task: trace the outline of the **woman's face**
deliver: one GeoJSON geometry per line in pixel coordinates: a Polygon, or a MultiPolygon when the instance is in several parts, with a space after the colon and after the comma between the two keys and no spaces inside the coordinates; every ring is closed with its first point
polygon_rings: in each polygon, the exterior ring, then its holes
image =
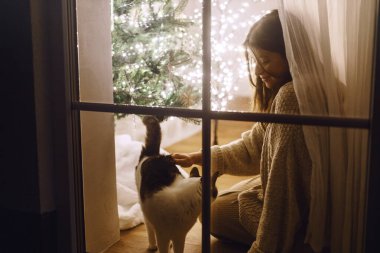
{"type": "Polygon", "coordinates": [[[288,81],[289,77],[289,67],[287,61],[281,54],[257,48],[253,48],[253,51],[249,48],[247,49],[248,55],[250,73],[252,80],[256,80],[256,76],[260,78],[268,89],[279,89],[282,85],[288,81]]]}

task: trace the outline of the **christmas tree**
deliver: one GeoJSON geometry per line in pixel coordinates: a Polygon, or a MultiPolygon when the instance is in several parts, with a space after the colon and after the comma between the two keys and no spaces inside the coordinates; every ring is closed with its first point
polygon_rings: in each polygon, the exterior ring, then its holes
{"type": "MultiPolygon", "coordinates": [[[[189,107],[197,105],[201,97],[200,85],[196,84],[181,74],[192,69],[199,69],[199,61],[194,60],[199,58],[200,49],[199,45],[188,33],[195,24],[192,20],[182,17],[182,13],[189,0],[113,0],[113,31],[112,29],[114,102],[120,104],[144,105],[148,106],[189,107]]],[[[125,116],[124,114],[117,114],[118,118],[125,116]]]]}

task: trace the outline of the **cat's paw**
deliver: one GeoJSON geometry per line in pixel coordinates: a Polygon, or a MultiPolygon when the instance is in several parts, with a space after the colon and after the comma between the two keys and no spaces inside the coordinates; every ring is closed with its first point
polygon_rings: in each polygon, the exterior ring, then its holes
{"type": "Polygon", "coordinates": [[[157,251],[158,249],[159,248],[155,245],[149,245],[148,250],[149,251],[157,251]]]}

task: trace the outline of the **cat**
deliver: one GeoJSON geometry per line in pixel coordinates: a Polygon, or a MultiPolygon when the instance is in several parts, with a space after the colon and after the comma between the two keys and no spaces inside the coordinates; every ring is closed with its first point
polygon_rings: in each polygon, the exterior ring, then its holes
{"type": "MultiPolygon", "coordinates": [[[[183,176],[171,156],[160,154],[161,134],[161,130],[159,120],[153,116],[144,116],[143,121],[147,131],[145,141],[136,170],[136,184],[139,195],[139,200],[144,217],[147,230],[149,245],[148,250],[154,251],[158,249],[160,253],[167,253],[172,242],[174,253],[183,253],[186,235],[193,226],[201,212],[202,206],[202,180],[196,167],[193,167],[190,173],[190,177],[183,176]]],[[[211,192],[212,200],[216,198],[218,191],[215,185],[218,174],[217,172],[212,176],[211,183],[211,192]]]]}

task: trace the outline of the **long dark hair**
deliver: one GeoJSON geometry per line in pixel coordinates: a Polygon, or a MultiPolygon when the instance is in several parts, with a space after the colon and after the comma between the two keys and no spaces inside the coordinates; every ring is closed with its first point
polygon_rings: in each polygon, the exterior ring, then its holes
{"type": "MultiPolygon", "coordinates": [[[[283,35],[281,24],[278,13],[278,10],[273,10],[265,15],[258,21],[252,26],[249,32],[243,45],[247,49],[250,48],[250,49],[257,48],[269,51],[278,53],[286,59],[285,45],[283,35]]],[[[269,111],[273,99],[279,90],[274,90],[267,88],[263,82],[260,77],[256,76],[256,82],[253,81],[251,75],[249,75],[249,79],[252,85],[256,87],[253,99],[253,110],[259,112],[265,112],[269,111]]],[[[252,71],[248,63],[248,54],[246,49],[245,56],[247,61],[247,67],[249,72],[252,71]]],[[[291,76],[289,71],[288,81],[292,80],[291,76]]]]}

